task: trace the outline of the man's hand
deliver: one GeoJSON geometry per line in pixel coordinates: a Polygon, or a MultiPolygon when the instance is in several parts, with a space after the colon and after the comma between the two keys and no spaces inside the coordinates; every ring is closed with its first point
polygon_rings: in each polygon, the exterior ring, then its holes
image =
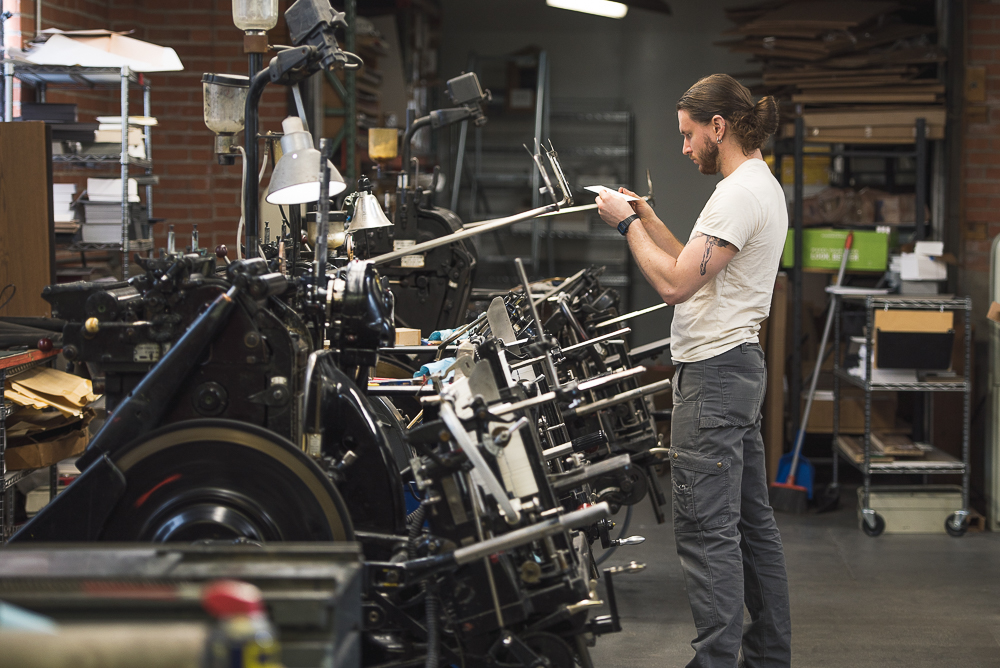
{"type": "MultiPolygon", "coordinates": [[[[628,202],[618,193],[612,191],[606,190],[596,197],[595,201],[597,205],[599,214],[603,221],[611,227],[616,228],[621,221],[637,212],[630,204],[646,203],[640,200],[636,202],[628,202]]],[[[628,192],[623,187],[621,192],[628,192]]],[[[645,208],[649,209],[648,204],[645,208]]]]}

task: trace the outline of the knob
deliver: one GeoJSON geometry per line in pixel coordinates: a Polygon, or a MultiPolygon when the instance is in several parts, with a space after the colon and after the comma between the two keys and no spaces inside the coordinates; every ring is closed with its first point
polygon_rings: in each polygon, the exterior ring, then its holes
{"type": "Polygon", "coordinates": [[[637,545],[641,544],[645,542],[645,538],[643,536],[636,535],[625,538],[611,541],[611,544],[615,546],[628,546],[637,545]]]}
{"type": "Polygon", "coordinates": [[[228,257],[228,247],[224,244],[218,244],[215,250],[216,258],[223,259],[228,257]]]}
{"type": "Polygon", "coordinates": [[[37,343],[37,347],[40,351],[45,353],[50,352],[53,348],[53,341],[49,338],[41,338],[37,343]]]}

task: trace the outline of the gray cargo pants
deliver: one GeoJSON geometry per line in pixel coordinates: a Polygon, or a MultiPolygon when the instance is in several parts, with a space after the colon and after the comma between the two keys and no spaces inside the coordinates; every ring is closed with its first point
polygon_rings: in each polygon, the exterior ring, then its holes
{"type": "Polygon", "coordinates": [[[758,344],[743,344],[715,357],[695,363],[677,363],[674,379],[670,454],[675,538],[697,631],[693,645],[696,655],[687,668],[735,668],[741,644],[747,668],[790,667],[791,626],[785,563],[780,536],[769,504],[763,444],[760,428],[766,376],[763,352],[758,344]],[[744,604],[749,611],[750,623],[744,627],[744,604]]]}

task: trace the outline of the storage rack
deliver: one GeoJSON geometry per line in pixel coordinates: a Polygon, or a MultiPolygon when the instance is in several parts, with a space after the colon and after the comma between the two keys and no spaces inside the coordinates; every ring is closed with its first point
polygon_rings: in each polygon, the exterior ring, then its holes
{"type": "MultiPolygon", "coordinates": [[[[792,155],[795,160],[794,166],[793,225],[794,233],[793,242],[794,260],[792,270],[792,359],[789,382],[789,395],[794,398],[789,405],[791,433],[798,432],[801,415],[800,397],[802,393],[802,341],[803,263],[803,233],[804,163],[805,125],[801,113],[795,118],[793,139],[776,141],[774,149],[775,169],[779,183],[782,175],[781,162],[783,156],[792,155]]],[[[926,119],[918,118],[915,123],[913,148],[905,149],[864,149],[846,148],[844,144],[835,144],[829,152],[809,152],[808,156],[823,156],[853,158],[883,158],[889,160],[902,157],[913,157],[916,162],[916,175],[914,187],[915,205],[915,240],[926,239],[926,222],[923,217],[928,190],[927,178],[928,154],[926,119]]]]}
{"type": "Polygon", "coordinates": [[[884,519],[879,527],[880,518],[870,506],[871,476],[880,474],[961,475],[962,507],[949,517],[946,526],[951,535],[959,536],[964,534],[969,513],[970,460],[971,364],[971,298],[958,299],[932,298],[919,299],[889,296],[834,295],[834,337],[833,468],[832,489],[839,490],[839,424],[840,388],[842,381],[864,390],[864,458],[860,465],[848,460],[862,472],[863,478],[862,512],[864,520],[863,527],[868,535],[878,536],[884,528],[884,519]],[[961,381],[944,381],[874,382],[872,372],[873,365],[874,315],[876,309],[945,310],[964,313],[964,367],[961,381]],[[961,392],[963,396],[961,460],[935,448],[929,452],[923,464],[903,461],[884,463],[871,463],[871,413],[872,395],[874,391],[943,392],[961,392]],[[844,369],[845,350],[842,344],[841,310],[845,301],[864,304],[866,317],[864,379],[853,376],[844,369]]]}
{"type": "Polygon", "coordinates": [[[122,184],[122,231],[120,244],[103,244],[83,243],[71,245],[67,250],[83,253],[94,250],[120,250],[123,280],[129,277],[129,250],[148,250],[152,248],[152,240],[139,240],[131,245],[129,239],[130,217],[128,197],[128,184],[132,167],[142,170],[142,174],[131,177],[146,188],[147,216],[152,217],[152,187],[158,180],[152,173],[151,128],[143,125],[146,159],[128,155],[129,106],[129,92],[132,87],[142,90],[144,116],[151,116],[151,82],[143,75],[126,66],[118,67],[94,67],[37,65],[15,60],[4,60],[3,65],[5,83],[4,92],[4,119],[13,120],[13,78],[36,88],[39,102],[45,102],[48,86],[56,86],[63,89],[89,90],[98,89],[120,89],[120,113],[122,120],[122,143],[120,155],[65,154],[53,156],[53,163],[86,165],[101,164],[120,164],[120,176],[122,184]]]}
{"type": "MultiPolygon", "coordinates": [[[[47,352],[35,350],[0,356],[0,545],[4,544],[12,533],[13,521],[13,486],[34,470],[21,470],[8,476],[6,468],[6,419],[9,414],[3,391],[7,377],[15,375],[53,359],[62,349],[55,348],[47,352]]],[[[58,484],[57,464],[50,467],[50,499],[56,496],[58,484]]]]}

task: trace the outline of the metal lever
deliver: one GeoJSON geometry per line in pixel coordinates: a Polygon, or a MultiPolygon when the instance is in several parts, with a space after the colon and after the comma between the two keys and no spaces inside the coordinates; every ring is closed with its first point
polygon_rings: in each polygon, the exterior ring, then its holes
{"type": "Polygon", "coordinates": [[[645,569],[645,564],[639,564],[632,560],[629,565],[609,568],[603,570],[606,592],[610,614],[594,618],[589,625],[592,632],[596,635],[622,631],[613,582],[613,575],[621,573],[634,573],[645,569]]]}
{"type": "Polygon", "coordinates": [[[496,435],[493,440],[495,446],[500,447],[505,447],[509,442],[513,434],[528,424],[528,418],[523,416],[508,427],[502,432],[496,435]]]}
{"type": "Polygon", "coordinates": [[[645,537],[639,535],[636,535],[625,538],[610,541],[611,546],[629,546],[642,544],[646,541],[645,537]]]}
{"type": "Polygon", "coordinates": [[[545,368],[550,379],[552,387],[559,389],[559,384],[558,377],[545,334],[543,324],[540,318],[536,307],[531,295],[530,286],[523,264],[519,257],[515,259],[515,264],[524,289],[533,319],[539,344],[543,349],[545,368]]]}

